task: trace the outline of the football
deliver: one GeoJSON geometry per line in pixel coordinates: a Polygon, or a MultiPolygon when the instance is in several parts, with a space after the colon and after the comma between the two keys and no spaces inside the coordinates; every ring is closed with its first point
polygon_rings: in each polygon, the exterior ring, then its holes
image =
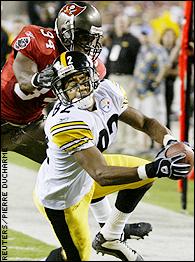
{"type": "MultiPolygon", "coordinates": [[[[172,157],[180,153],[185,153],[186,155],[186,157],[180,161],[182,161],[182,163],[186,163],[191,165],[190,169],[189,173],[191,171],[194,165],[194,152],[190,147],[185,144],[181,142],[177,142],[177,143],[172,144],[168,149],[166,152],[165,156],[168,157],[172,157]]],[[[174,178],[169,177],[172,179],[174,178]]]]}

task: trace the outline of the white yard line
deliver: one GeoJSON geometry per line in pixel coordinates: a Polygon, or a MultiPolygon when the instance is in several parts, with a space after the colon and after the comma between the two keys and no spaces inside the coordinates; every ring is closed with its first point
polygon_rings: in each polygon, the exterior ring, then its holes
{"type": "Polygon", "coordinates": [[[23,257],[9,257],[9,261],[41,261],[42,259],[43,258],[38,259],[40,258],[32,259],[34,258],[29,258],[25,257],[27,258],[23,257]]]}
{"type": "Polygon", "coordinates": [[[9,249],[13,249],[22,250],[26,250],[33,251],[37,250],[37,248],[29,247],[13,246],[10,246],[9,244],[9,249]]]}

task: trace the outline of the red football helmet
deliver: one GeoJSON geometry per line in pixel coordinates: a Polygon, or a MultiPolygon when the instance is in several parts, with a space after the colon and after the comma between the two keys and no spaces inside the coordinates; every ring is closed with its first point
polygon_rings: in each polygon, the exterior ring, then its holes
{"type": "Polygon", "coordinates": [[[72,2],[66,4],[60,11],[56,19],[55,26],[55,30],[59,39],[64,47],[69,51],[73,51],[75,50],[82,51],[88,55],[94,60],[96,59],[102,50],[101,39],[103,35],[101,15],[96,8],[88,3],[82,2],[72,2]]]}

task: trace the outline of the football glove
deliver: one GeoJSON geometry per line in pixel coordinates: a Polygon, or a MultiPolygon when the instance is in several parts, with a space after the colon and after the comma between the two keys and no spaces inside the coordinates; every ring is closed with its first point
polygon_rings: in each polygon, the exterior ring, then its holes
{"type": "Polygon", "coordinates": [[[189,144],[189,142],[184,141],[183,143],[185,144],[189,147],[194,151],[194,147],[189,144]]]}
{"type": "Polygon", "coordinates": [[[145,167],[146,173],[149,178],[156,177],[160,178],[163,177],[168,177],[174,179],[174,178],[177,179],[184,178],[188,175],[191,165],[184,163],[179,162],[184,159],[186,155],[184,154],[186,153],[181,153],[169,158],[163,157],[159,157],[154,160],[154,161],[150,163],[145,165],[145,167]]]}
{"type": "Polygon", "coordinates": [[[43,88],[45,88],[50,89],[51,87],[51,83],[53,79],[54,75],[53,65],[52,67],[52,65],[48,65],[47,67],[40,72],[35,73],[32,78],[31,80],[31,84],[39,90],[43,88]]]}
{"type": "MultiPolygon", "coordinates": [[[[164,146],[160,152],[159,151],[156,157],[159,155],[164,151],[164,152],[173,144],[179,142],[179,141],[175,139],[171,136],[170,135],[166,135],[168,139],[167,140],[166,142],[166,137],[163,142],[164,146]]],[[[189,144],[189,142],[183,141],[185,142],[181,142],[183,143],[188,146],[188,147],[194,151],[194,147],[189,144]]]]}
{"type": "Polygon", "coordinates": [[[163,141],[163,145],[166,147],[168,145],[179,142],[178,140],[171,135],[170,134],[166,134],[164,137],[163,141]]]}

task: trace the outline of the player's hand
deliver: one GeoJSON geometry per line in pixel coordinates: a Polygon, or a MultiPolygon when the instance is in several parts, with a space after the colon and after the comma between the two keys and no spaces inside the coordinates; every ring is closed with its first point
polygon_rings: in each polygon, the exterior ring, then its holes
{"type": "MultiPolygon", "coordinates": [[[[180,141],[179,141],[175,138],[169,134],[167,134],[164,136],[163,143],[163,144],[165,148],[165,150],[169,148],[169,146],[175,143],[181,142],[180,141]]],[[[189,147],[194,151],[194,149],[188,142],[184,141],[184,142],[181,143],[183,143],[189,147]]]]}
{"type": "Polygon", "coordinates": [[[51,83],[53,79],[54,75],[53,65],[52,67],[52,65],[48,65],[47,67],[40,72],[37,72],[37,73],[33,75],[31,82],[33,86],[37,88],[37,89],[46,88],[50,89],[51,87],[51,83]]]}
{"type": "Polygon", "coordinates": [[[183,143],[188,146],[188,147],[194,151],[194,147],[189,144],[189,142],[184,141],[183,143]]]}
{"type": "Polygon", "coordinates": [[[157,177],[159,178],[164,177],[168,177],[174,179],[174,178],[177,179],[183,178],[187,176],[190,170],[191,165],[184,163],[179,162],[182,161],[185,157],[186,156],[185,153],[180,153],[170,158],[164,157],[166,156],[159,155],[154,161],[150,163],[145,165],[145,168],[147,176],[151,178],[152,177],[157,177]]]}
{"type": "MultiPolygon", "coordinates": [[[[160,155],[162,155],[163,150],[164,152],[164,156],[165,154],[165,153],[171,145],[172,145],[179,142],[178,140],[169,140],[169,141],[165,147],[164,146],[160,152],[159,151],[156,157],[160,155]]],[[[181,141],[180,143],[184,143],[185,145],[189,147],[189,149],[193,150],[194,152],[194,147],[189,144],[190,143],[185,141],[183,142],[181,141]]]]}

